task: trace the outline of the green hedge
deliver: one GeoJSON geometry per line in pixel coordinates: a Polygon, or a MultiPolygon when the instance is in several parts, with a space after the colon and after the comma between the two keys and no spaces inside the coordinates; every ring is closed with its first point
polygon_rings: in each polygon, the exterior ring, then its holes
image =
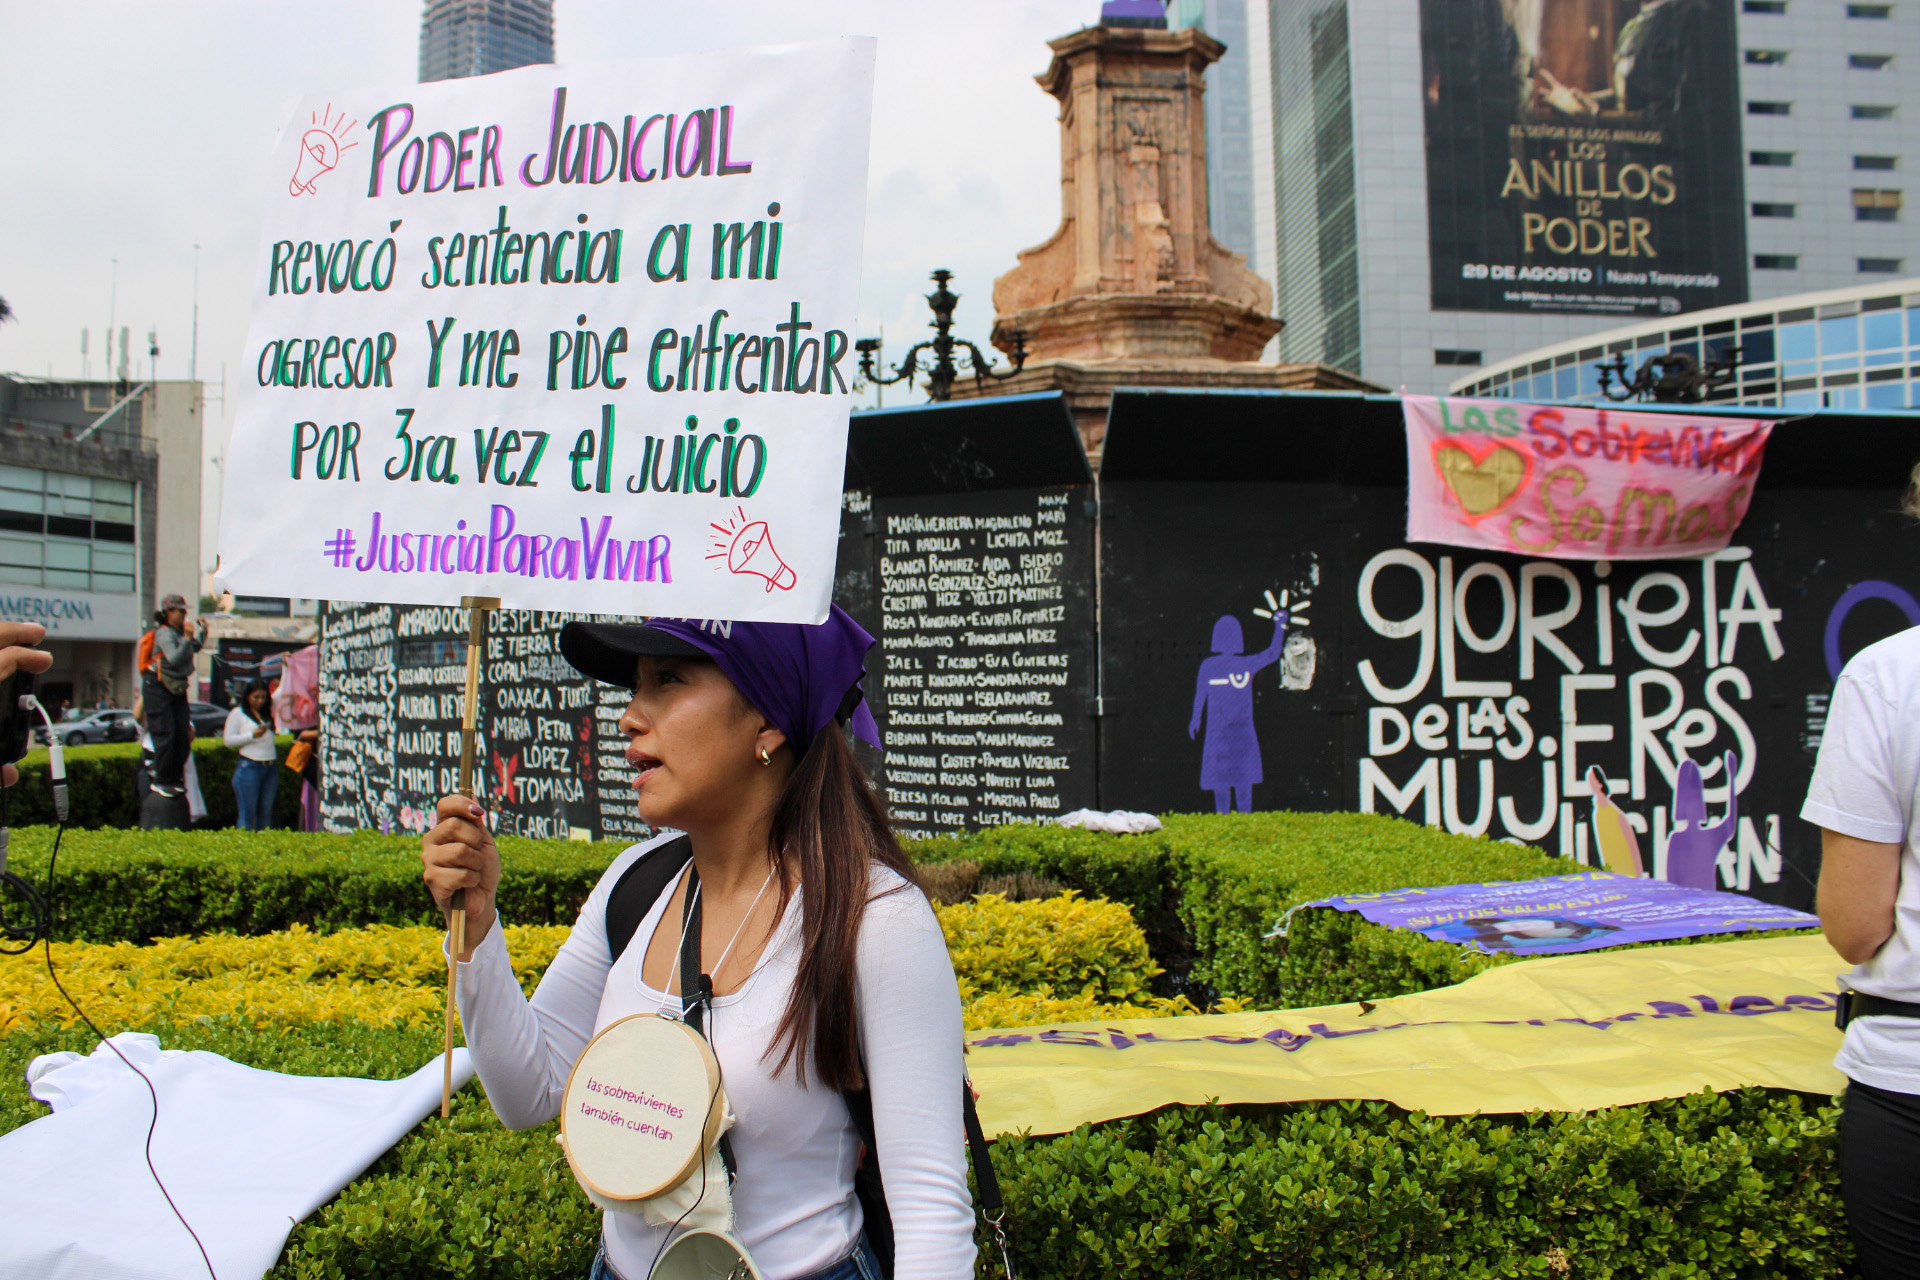
{"type": "MultiPolygon", "coordinates": [[[[1288,908],[1317,898],[1414,886],[1529,878],[1580,871],[1579,865],[1505,843],[1449,835],[1395,818],[1370,815],[1269,813],[1252,815],[1172,815],[1161,832],[1125,837],[1052,826],[1004,826],[967,836],[915,842],[909,849],[919,862],[973,867],[976,880],[1025,874],[1128,905],[1144,929],[1156,963],[1168,971],[1154,985],[1161,995],[1189,991],[1205,1004],[1213,995],[1239,996],[1264,1007],[1295,1007],[1383,998],[1452,984],[1512,957],[1490,957],[1410,932],[1373,925],[1355,913],[1321,910],[1296,913],[1284,942],[1264,937],[1288,908]]],[[[55,906],[60,938],[93,941],[137,940],[202,932],[266,933],[298,923],[318,929],[438,921],[421,883],[418,838],[412,835],[137,831],[104,829],[67,833],[55,906]]],[[[568,925],[618,849],[617,845],[504,837],[501,911],[514,923],[568,925]]],[[[43,884],[51,829],[22,828],[13,837],[14,869],[43,884]]]]}
{"type": "MultiPolygon", "coordinates": [[[[1272,1008],[1371,999],[1449,984],[1495,962],[1413,934],[1374,926],[1347,912],[1298,913],[1286,944],[1264,938],[1276,920],[1294,905],[1329,895],[1481,880],[1520,879],[1580,870],[1572,863],[1504,843],[1448,835],[1398,819],[1371,815],[1270,813],[1253,815],[1170,815],[1162,832],[1125,837],[1052,826],[1004,826],[965,837],[918,841],[909,848],[918,862],[977,865],[979,880],[1024,873],[1128,905],[1145,930],[1156,962],[1167,970],[1157,989],[1238,996],[1272,1008]]],[[[417,837],[363,832],[343,836],[270,833],[101,830],[68,831],[55,901],[61,937],[106,942],[213,931],[264,934],[299,922],[318,929],[437,921],[421,884],[417,837]]],[[[502,912],[516,923],[569,923],[617,849],[610,844],[503,837],[502,912]]],[[[14,832],[15,868],[41,882],[51,831],[29,828],[14,832]]]]}
{"type": "MultiPolygon", "coordinates": [[[[134,787],[140,756],[138,743],[115,743],[64,749],[72,826],[80,828],[139,828],[139,806],[134,787]]],[[[230,783],[240,755],[218,738],[198,738],[192,743],[196,770],[209,814],[196,825],[205,828],[229,828],[237,823],[237,803],[230,783]]],[[[21,783],[6,791],[7,821],[18,826],[53,824],[56,820],[48,774],[48,752],[42,748],[29,753],[19,764],[21,783]]],[[[274,825],[286,830],[299,826],[300,778],[281,767],[274,811],[274,825]]],[[[293,738],[284,734],[277,739],[280,760],[284,761],[293,738]]]]}
{"type": "Polygon", "coordinates": [[[1453,835],[1380,815],[1275,813],[1239,815],[1169,815],[1161,832],[1122,836],[1049,826],[1004,826],[966,837],[925,840],[915,850],[917,858],[978,861],[982,876],[1030,871],[1089,894],[1128,902],[1145,928],[1156,959],[1174,977],[1209,993],[1247,998],[1264,1007],[1299,1006],[1397,994],[1455,982],[1473,970],[1456,967],[1460,949],[1364,922],[1347,912],[1310,912],[1294,918],[1331,917],[1368,937],[1346,938],[1339,923],[1325,923],[1327,934],[1347,939],[1346,953],[1337,960],[1294,937],[1286,947],[1264,937],[1290,907],[1326,896],[1479,881],[1529,879],[1584,870],[1578,864],[1507,843],[1453,835]]]}
{"type": "Polygon", "coordinates": [[[1851,1254],[1839,1197],[1834,1138],[1839,1108],[1828,1101],[1751,1089],[1575,1114],[1430,1118],[1376,1102],[1324,1102],[1269,1108],[1180,1108],[1081,1129],[1058,1139],[1004,1139],[996,1145],[996,1166],[1006,1184],[1015,1269],[1021,1277],[1392,1277],[1396,1280],[1514,1277],[1705,1277],[1726,1280],[1850,1275],[1851,1254]]]}
{"type": "MultiPolygon", "coordinates": [[[[1540,1277],[1626,1276],[1831,1277],[1850,1266],[1834,1171],[1834,1105],[1750,1089],[1585,1114],[1431,1119],[1379,1103],[1325,1102],[1266,1108],[1177,1108],[1047,1138],[1002,1140],[995,1161],[1007,1190],[1016,1266],[1024,1280],[1081,1280],[1091,1276],[1540,1277]]],[[[1333,1002],[1445,985],[1498,961],[1334,911],[1298,912],[1285,948],[1261,938],[1290,906],[1330,894],[1563,873],[1577,867],[1515,846],[1444,835],[1400,820],[1358,815],[1171,816],[1163,832],[1121,837],[1050,827],[1008,827],[914,846],[920,861],[976,865],[978,877],[1030,875],[1131,905],[1162,964],[1190,967],[1192,980],[1269,1004],[1333,1002]]],[[[599,1220],[555,1155],[549,1126],[516,1135],[499,1128],[476,1085],[463,1092],[451,1121],[431,1118],[295,1231],[273,1277],[578,1277],[591,1260],[599,1220]]],[[[55,899],[64,936],[104,940],[220,930],[259,934],[299,922],[318,928],[434,920],[421,882],[414,836],[70,831],[55,899]]],[[[266,1033],[216,1020],[154,1030],[170,1048],[205,1048],[268,1070],[394,1078],[429,1060],[438,1048],[435,1034],[337,1023],[266,1033]]],[[[503,839],[502,911],[517,922],[567,923],[616,850],[610,845],[503,839]]],[[[89,1046],[85,1032],[27,1032],[0,1039],[0,1133],[43,1112],[24,1095],[22,1068],[34,1053],[89,1046]]],[[[16,830],[14,867],[41,880],[51,831],[16,830]]],[[[983,1274],[999,1271],[983,1238],[983,1274]]]]}
{"type": "MultiPolygon", "coordinates": [[[[376,924],[438,924],[441,918],[433,909],[422,879],[419,837],[362,832],[344,836],[295,832],[69,830],[62,845],[53,905],[59,939],[104,942],[215,932],[262,934],[301,924],[320,930],[376,924]]],[[[500,909],[509,922],[525,924],[570,924],[616,850],[607,844],[504,838],[500,909]]],[[[13,831],[11,868],[42,886],[54,830],[40,827],[13,831]]]]}
{"type": "MultiPolygon", "coordinates": [[[[1572,1115],[1433,1118],[1374,1102],[1305,1103],[1274,1107],[1180,1108],[1084,1128],[1056,1138],[1007,1138],[994,1146],[1021,1280],[1086,1280],[1091,1277],[1368,1277],[1445,1280],[1503,1277],[1713,1277],[1717,1280],[1840,1277],[1851,1267],[1834,1165],[1835,1105],[1789,1094],[1747,1090],[1572,1115]]],[[[578,1279],[588,1270],[600,1222],[554,1149],[551,1124],[517,1134],[500,1128],[476,1083],[461,1092],[449,1121],[430,1117],[337,1197],[295,1228],[272,1280],[578,1279]]],[[[217,1020],[154,1030],[168,1047],[210,1050],[264,1070],[399,1078],[438,1052],[438,1034],[333,1022],[267,1034],[217,1020]]],[[[45,1112],[25,1095],[23,1069],[33,1054],[91,1047],[84,1030],[26,1032],[0,1040],[0,1132],[45,1112]]],[[[996,1249],[982,1233],[981,1275],[1000,1276],[996,1249]]]]}

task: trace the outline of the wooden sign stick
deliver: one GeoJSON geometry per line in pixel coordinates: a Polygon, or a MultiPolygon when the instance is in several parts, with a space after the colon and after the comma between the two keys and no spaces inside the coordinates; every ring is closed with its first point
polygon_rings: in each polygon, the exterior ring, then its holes
{"type": "MultiPolygon", "coordinates": [[[[469,798],[474,798],[480,673],[489,611],[500,607],[500,598],[467,596],[462,598],[462,606],[469,609],[469,631],[462,717],[462,745],[458,791],[469,798]]],[[[445,1044],[441,1117],[449,1117],[452,1088],[452,1055],[457,1005],[456,990],[458,957],[465,951],[465,889],[456,889],[450,900],[448,918],[448,975],[445,1016],[445,1044]]]]}

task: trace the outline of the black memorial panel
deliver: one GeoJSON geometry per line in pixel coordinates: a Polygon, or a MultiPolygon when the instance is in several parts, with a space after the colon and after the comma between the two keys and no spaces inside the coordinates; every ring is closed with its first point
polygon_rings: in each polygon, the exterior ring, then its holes
{"type": "Polygon", "coordinates": [[[319,680],[321,791],[321,822],[326,831],[392,830],[396,811],[394,796],[395,735],[394,726],[397,686],[393,606],[337,604],[322,605],[319,680]]]}
{"type": "MultiPolygon", "coordinates": [[[[457,788],[468,622],[464,608],[334,604],[323,611],[322,700],[323,823],[330,830],[423,831],[432,824],[435,803],[457,788]]],[[[571,668],[558,653],[558,634],[564,622],[593,615],[504,610],[491,613],[482,667],[475,785],[499,833],[550,838],[639,840],[653,833],[637,814],[618,721],[630,697],[623,688],[595,683],[571,668]]]]}
{"type": "Polygon", "coordinates": [[[1896,510],[1898,492],[1920,439],[1914,424],[1829,415],[1778,424],[1750,511],[1728,549],[1711,557],[1660,561],[1559,561],[1406,541],[1403,485],[1351,482],[1352,458],[1330,444],[1365,440],[1380,455],[1396,446],[1391,401],[1302,419],[1294,409],[1217,398],[1204,431],[1225,444],[1279,433],[1302,460],[1299,483],[1243,483],[1224,466],[1221,483],[1152,483],[1143,478],[1145,433],[1199,398],[1124,396],[1116,404],[1108,460],[1125,462],[1128,482],[1105,484],[1102,530],[1106,713],[1101,726],[1101,805],[1162,811],[1300,809],[1387,812],[1457,832],[1522,842],[1597,865],[1597,823],[1632,827],[1648,869],[1666,877],[1692,857],[1695,878],[1792,906],[1811,906],[1820,833],[1798,819],[1838,668],[1861,647],[1920,620],[1920,535],[1896,510]],[[1859,469],[1837,477],[1830,460],[1857,425],[1859,469]],[[1272,622],[1283,607],[1292,617],[1276,652],[1272,622]],[[1724,834],[1675,842],[1681,828],[1724,834]]]}
{"type": "Polygon", "coordinates": [[[562,624],[580,615],[502,609],[489,618],[483,680],[481,753],[486,794],[501,816],[495,828],[502,832],[539,838],[592,838],[599,835],[601,762],[598,738],[615,736],[615,726],[602,722],[596,683],[570,666],[558,652],[562,624]]]}
{"type": "Polygon", "coordinates": [[[874,708],[884,736],[886,790],[895,822],[904,834],[951,833],[984,825],[1049,819],[1093,802],[1095,662],[1092,522],[1085,486],[877,498],[880,662],[874,708]]]}

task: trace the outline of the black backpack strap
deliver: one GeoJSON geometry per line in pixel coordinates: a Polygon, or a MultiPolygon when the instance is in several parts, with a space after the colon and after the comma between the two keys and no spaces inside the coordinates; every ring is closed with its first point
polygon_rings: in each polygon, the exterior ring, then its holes
{"type": "Polygon", "coordinates": [[[865,1218],[865,1233],[884,1276],[891,1276],[894,1270],[895,1244],[889,1209],[885,1197],[878,1157],[871,1093],[869,1089],[863,1088],[843,1094],[852,1123],[863,1145],[861,1156],[855,1171],[854,1188],[865,1218]]]}
{"type": "MultiPolygon", "coordinates": [[[[878,1159],[871,1091],[865,1088],[843,1094],[853,1124],[865,1148],[855,1174],[855,1190],[865,1213],[867,1238],[885,1275],[893,1274],[895,1242],[878,1159]]],[[[1004,1213],[1002,1192],[992,1160],[991,1149],[980,1123],[970,1082],[963,1081],[963,1121],[975,1175],[981,1211],[1000,1242],[1005,1260],[1006,1245],[1002,1224],[1004,1213]]]]}
{"type": "Polygon", "coordinates": [[[677,967],[681,989],[682,1020],[698,1034],[705,1036],[705,1013],[712,1000],[711,978],[702,971],[701,958],[702,913],[697,869],[690,869],[687,874],[687,889],[683,905],[682,936],[677,967]]]}
{"type": "MultiPolygon", "coordinates": [[[[697,868],[687,870],[687,891],[684,903],[679,968],[683,1020],[696,1033],[706,1038],[706,1015],[712,1004],[713,988],[710,976],[703,972],[701,959],[702,915],[697,868]]],[[[723,1132],[718,1142],[718,1149],[730,1184],[737,1178],[738,1170],[729,1134],[723,1132]]]]}
{"type": "Polygon", "coordinates": [[[990,1222],[996,1222],[1003,1211],[1002,1192],[992,1160],[991,1149],[980,1122],[970,1081],[963,1081],[963,1119],[977,1184],[982,1210],[990,1222]]]}
{"type": "Polygon", "coordinates": [[[1016,1280],[1011,1260],[1011,1251],[1004,1224],[1005,1212],[1001,1188],[992,1161],[991,1150],[978,1117],[972,1086],[969,1079],[963,1083],[964,1098],[963,1113],[968,1143],[971,1151],[982,1215],[992,1231],[1001,1253],[1005,1280],[1016,1280]]]}
{"type": "Polygon", "coordinates": [[[619,958],[649,911],[692,856],[691,839],[681,836],[648,850],[628,866],[609,894],[605,916],[606,931],[612,961],[619,958]]]}

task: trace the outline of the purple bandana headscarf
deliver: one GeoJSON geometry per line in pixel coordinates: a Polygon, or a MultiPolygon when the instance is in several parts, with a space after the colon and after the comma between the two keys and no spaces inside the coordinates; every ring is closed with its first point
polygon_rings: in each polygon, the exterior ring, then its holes
{"type": "Polygon", "coordinates": [[[753,706],[770,718],[794,746],[796,754],[803,754],[818,731],[847,716],[856,735],[875,747],[881,746],[879,733],[860,684],[865,671],[865,654],[877,641],[836,604],[825,621],[817,625],[652,617],[646,623],[647,629],[671,635],[706,652],[753,706]]]}

